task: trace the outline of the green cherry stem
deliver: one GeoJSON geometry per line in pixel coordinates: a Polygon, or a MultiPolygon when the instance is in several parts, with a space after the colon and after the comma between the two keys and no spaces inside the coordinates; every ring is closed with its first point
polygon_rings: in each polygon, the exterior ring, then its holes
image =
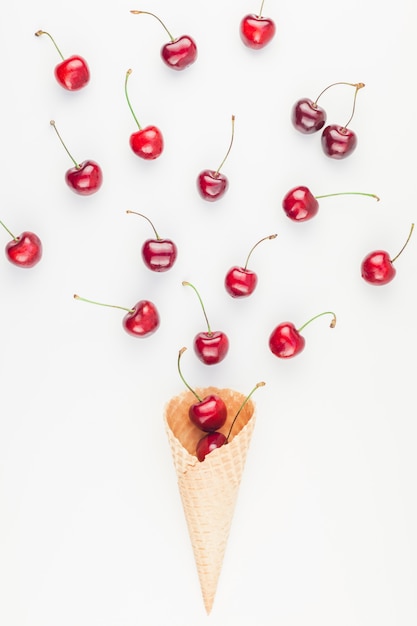
{"type": "Polygon", "coordinates": [[[234,127],[235,117],[233,114],[231,118],[232,125],[231,138],[229,146],[227,151],[223,159],[213,176],[216,177],[219,173],[225,162],[228,157],[232,147],[234,138],[234,127]]]}
{"type": "Polygon", "coordinates": [[[128,93],[127,88],[128,79],[131,73],[132,73],[132,69],[128,69],[126,73],[124,87],[127,103],[134,119],[140,131],[142,128],[136,116],[131,104],[128,93]]]}
{"type": "Polygon", "coordinates": [[[145,14],[153,16],[154,18],[158,20],[167,33],[172,42],[174,42],[174,38],[166,26],[163,22],[158,16],[153,13],[147,11],[135,10],[133,10],[129,11],[133,14],[145,14]]]}
{"type": "Polygon", "coordinates": [[[408,236],[404,244],[401,249],[393,259],[391,259],[391,263],[395,262],[396,260],[401,254],[404,250],[408,243],[411,237],[412,233],[414,229],[414,223],[412,223],[411,226],[408,236]]]}
{"type": "Polygon", "coordinates": [[[335,86],[340,85],[344,85],[351,86],[356,88],[356,92],[361,88],[365,86],[364,83],[354,83],[346,82],[340,81],[342,82],[336,82],[329,85],[321,92],[320,93],[313,104],[313,106],[317,106],[317,103],[320,97],[329,89],[335,86]]]}
{"type": "Polygon", "coordinates": [[[301,327],[296,330],[300,332],[309,324],[316,319],[322,316],[327,315],[332,315],[332,319],[330,324],[330,328],[334,328],[336,325],[336,315],[331,311],[325,311],[313,317],[302,325],[301,327]]]}
{"type": "Polygon", "coordinates": [[[87,299],[82,297],[77,294],[74,294],[74,299],[93,304],[106,307],[119,309],[122,310],[126,311],[129,313],[133,313],[135,309],[132,309],[125,307],[117,305],[103,303],[87,299]]]}
{"type": "Polygon", "coordinates": [[[258,245],[264,241],[267,240],[275,239],[277,236],[276,232],[275,234],[273,234],[263,238],[256,243],[250,250],[245,263],[244,268],[246,271],[249,261],[249,260],[253,252],[258,245]]]}
{"type": "Polygon", "coordinates": [[[190,286],[195,292],[200,302],[207,325],[208,330],[208,334],[211,335],[212,333],[211,329],[205,309],[203,302],[200,295],[195,286],[187,281],[183,281],[182,284],[184,286],[190,286]]]}
{"type": "Polygon", "coordinates": [[[239,415],[246,404],[254,392],[260,387],[264,386],[266,383],[262,381],[258,383],[257,383],[245,399],[238,410],[230,426],[229,431],[227,435],[226,439],[227,443],[229,439],[234,425],[239,415]]]}
{"type": "Polygon", "coordinates": [[[193,394],[200,403],[202,400],[193,388],[188,384],[183,375],[181,370],[180,363],[181,358],[182,354],[186,351],[187,347],[182,347],[178,353],[177,366],[180,377],[184,384],[193,394]]]}
{"type": "Polygon", "coordinates": [[[145,215],[135,211],[130,210],[126,210],[126,213],[129,214],[134,214],[142,217],[148,221],[152,228],[154,232],[156,239],[160,240],[161,238],[158,233],[154,225],[150,219],[145,215]]]}
{"type": "Polygon", "coordinates": [[[55,121],[51,119],[50,124],[54,129],[61,143],[72,161],[77,169],[80,169],[81,165],[77,162],[69,151],[62,138],[56,127],[55,121]]]}
{"type": "Polygon", "coordinates": [[[2,221],[0,219],[0,223],[3,227],[9,234],[13,239],[13,240],[18,241],[19,239],[19,237],[16,237],[2,221]]]}
{"type": "Polygon", "coordinates": [[[321,195],[319,195],[315,196],[316,199],[320,199],[334,196],[349,195],[358,195],[370,197],[375,199],[380,202],[380,197],[375,194],[359,192],[354,192],[348,191],[350,192],[340,192],[321,195]]]}
{"type": "Polygon", "coordinates": [[[35,32],[35,36],[40,37],[38,36],[46,35],[50,38],[62,60],[66,60],[65,59],[62,53],[56,43],[54,39],[49,32],[48,32],[41,30],[37,30],[39,31],[35,32]]]}

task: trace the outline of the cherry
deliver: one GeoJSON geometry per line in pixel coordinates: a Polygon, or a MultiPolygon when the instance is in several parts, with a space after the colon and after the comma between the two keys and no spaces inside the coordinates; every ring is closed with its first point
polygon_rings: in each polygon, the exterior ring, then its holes
{"type": "Polygon", "coordinates": [[[220,171],[226,160],[232,148],[234,136],[234,126],[235,116],[232,114],[232,130],[230,143],[226,154],[217,170],[206,169],[199,173],[197,180],[197,188],[202,198],[208,201],[215,201],[221,198],[227,190],[229,185],[227,177],[220,173],[220,171]]]}
{"type": "Polygon", "coordinates": [[[150,15],[157,19],[166,31],[170,39],[170,42],[165,44],[161,49],[161,57],[165,64],[171,69],[180,71],[183,70],[195,62],[197,58],[197,47],[195,42],[189,35],[183,35],[177,38],[174,38],[160,18],[156,15],[147,11],[131,10],[131,14],[145,14],[150,15]]]}
{"type": "Polygon", "coordinates": [[[158,328],[160,324],[160,319],[159,314],[154,304],[148,300],[142,300],[138,302],[131,308],[98,302],[86,299],[74,294],[75,299],[102,306],[120,309],[128,312],[122,320],[123,327],[127,333],[133,336],[142,338],[153,334],[158,328]]]}
{"type": "Polygon", "coordinates": [[[259,49],[265,47],[271,40],[274,36],[276,31],[276,27],[273,20],[262,16],[264,0],[262,0],[261,7],[258,15],[252,14],[248,14],[241,20],[240,27],[240,35],[243,42],[247,47],[254,49],[259,49]]]}
{"type": "Polygon", "coordinates": [[[215,431],[223,426],[227,418],[227,408],[222,398],[216,394],[210,394],[202,399],[193,388],[192,389],[183,376],[180,365],[180,359],[186,348],[184,347],[179,351],[177,364],[179,375],[186,386],[193,394],[197,398],[197,403],[192,404],[189,408],[189,418],[194,425],[206,432],[211,432],[215,431]]]}
{"type": "Polygon", "coordinates": [[[309,220],[317,214],[319,207],[318,199],[342,195],[360,195],[375,198],[378,202],[380,199],[377,195],[373,194],[358,192],[341,192],[315,196],[314,196],[307,186],[299,186],[290,190],[284,197],[282,202],[282,206],[287,216],[294,221],[299,222],[309,220]]]}
{"type": "Polygon", "coordinates": [[[196,454],[199,461],[202,462],[208,454],[228,443],[234,426],[241,411],[256,389],[266,384],[263,382],[258,382],[245,399],[238,410],[232,421],[227,435],[225,435],[221,432],[211,432],[201,438],[198,442],[196,448],[196,454]]]}
{"type": "Polygon", "coordinates": [[[146,240],[142,247],[142,257],[145,264],[150,270],[157,272],[163,272],[169,270],[175,263],[177,256],[177,248],[175,243],[170,239],[164,239],[160,238],[151,220],[147,216],[127,209],[126,213],[139,215],[147,220],[151,225],[155,234],[155,238],[146,240]]]}
{"type": "Polygon", "coordinates": [[[0,223],[13,239],[6,244],[5,250],[8,260],[15,265],[24,268],[31,268],[39,262],[42,256],[42,244],[40,239],[35,233],[28,231],[22,232],[20,236],[15,236],[0,219],[0,223]]]}
{"type": "Polygon", "coordinates": [[[321,137],[321,144],[325,155],[338,160],[343,159],[350,155],[357,148],[357,137],[353,130],[347,128],[353,117],[355,110],[356,97],[359,90],[365,86],[364,83],[358,83],[355,90],[354,101],[351,115],[347,123],[343,126],[341,126],[334,124],[326,126],[323,131],[321,137]]]}
{"type": "Polygon", "coordinates": [[[142,128],[132,108],[128,94],[127,87],[128,79],[133,70],[129,69],[126,73],[125,84],[125,95],[130,110],[139,130],[131,134],[129,141],[132,151],[138,156],[146,160],[154,160],[160,156],[164,147],[164,140],[161,132],[156,126],[152,125],[142,128]]]}
{"type": "Polygon", "coordinates": [[[76,193],[80,195],[90,195],[97,192],[101,187],[103,180],[102,170],[98,164],[92,160],[87,160],[80,163],[76,161],[68,150],[59,133],[56,127],[55,121],[51,119],[50,123],[53,127],[64,148],[75,165],[65,173],[65,180],[68,186],[76,193]]]}
{"type": "Polygon", "coordinates": [[[329,85],[323,90],[314,101],[308,98],[302,98],[294,104],[291,113],[291,121],[296,130],[305,134],[312,134],[322,129],[327,119],[327,115],[324,109],[317,104],[320,97],[329,89],[337,85],[347,85],[357,88],[357,84],[345,82],[337,82],[329,85]]]}
{"type": "Polygon", "coordinates": [[[194,350],[198,358],[204,363],[208,365],[216,364],[222,361],[227,354],[229,347],[229,341],[227,335],[221,331],[212,331],[210,327],[203,303],[199,293],[193,284],[183,280],[183,285],[192,287],[196,294],[200,302],[206,321],[208,330],[197,334],[194,339],[194,350]]]}
{"type": "Polygon", "coordinates": [[[52,36],[47,32],[39,29],[35,34],[35,36],[47,35],[52,41],[62,60],[54,69],[54,73],[57,81],[62,87],[70,91],[75,91],[84,87],[90,81],[90,73],[86,60],[80,56],[74,55],[65,59],[52,36]]]}
{"type": "Polygon", "coordinates": [[[401,249],[394,258],[390,258],[389,253],[383,250],[377,250],[370,253],[363,259],[361,267],[361,274],[363,279],[367,282],[374,285],[384,285],[393,280],[396,274],[396,270],[393,264],[403,251],[407,245],[411,237],[414,228],[414,224],[412,224],[406,241],[401,249]]]}
{"type": "Polygon", "coordinates": [[[269,348],[274,355],[280,358],[290,358],[301,352],[305,346],[305,340],[301,333],[304,328],[311,322],[319,317],[329,314],[332,315],[332,320],[330,324],[330,328],[334,328],[336,324],[336,317],[334,313],[330,311],[326,311],[315,316],[305,323],[298,329],[290,322],[284,322],[280,324],[274,329],[269,338],[269,348]]]}
{"type": "Polygon", "coordinates": [[[225,287],[227,292],[234,298],[241,297],[246,297],[252,294],[257,285],[258,279],[256,273],[247,268],[251,254],[256,247],[262,242],[269,239],[273,239],[277,237],[277,234],[273,234],[258,241],[251,249],[247,257],[244,267],[234,266],[227,273],[225,279],[225,287]]]}

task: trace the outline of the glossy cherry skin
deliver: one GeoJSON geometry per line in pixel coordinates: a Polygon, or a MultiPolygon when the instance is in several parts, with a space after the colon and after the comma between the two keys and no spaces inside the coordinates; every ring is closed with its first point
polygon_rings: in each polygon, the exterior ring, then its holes
{"type": "Polygon", "coordinates": [[[205,432],[214,432],[223,426],[227,417],[227,408],[222,398],[215,394],[211,394],[200,401],[190,406],[189,411],[189,417],[193,424],[205,432]]]}
{"type": "Polygon", "coordinates": [[[197,58],[197,47],[195,42],[189,35],[183,35],[164,45],[161,49],[161,55],[162,59],[167,66],[174,70],[180,71],[183,70],[195,62],[197,58]]]}
{"type": "Polygon", "coordinates": [[[225,289],[233,298],[246,297],[251,295],[257,286],[258,280],[256,273],[246,268],[235,266],[228,271],[225,278],[225,289]]]}
{"type": "Polygon", "coordinates": [[[84,87],[90,81],[90,73],[86,60],[77,55],[74,55],[69,57],[57,65],[54,70],[55,77],[59,84],[64,88],[70,91],[75,91],[84,87]]]}
{"type": "Polygon", "coordinates": [[[150,335],[156,331],[160,324],[160,316],[154,304],[148,300],[141,300],[132,307],[132,311],[127,313],[123,319],[122,325],[128,334],[137,337],[145,337],[150,335]]]}
{"type": "Polygon", "coordinates": [[[283,322],[276,327],[272,332],[269,339],[269,346],[272,353],[279,358],[290,358],[301,352],[305,346],[305,339],[297,330],[292,322],[283,322]]]}
{"type": "Polygon", "coordinates": [[[227,177],[220,173],[213,170],[203,170],[199,175],[197,179],[197,188],[202,198],[208,201],[215,201],[221,198],[227,190],[229,185],[227,177]]]}
{"type": "Polygon", "coordinates": [[[65,179],[68,186],[76,193],[82,195],[90,195],[96,193],[101,187],[103,180],[103,175],[100,166],[95,162],[91,160],[86,160],[78,165],[77,167],[70,168],[65,175],[65,179]]]}
{"type": "Polygon", "coordinates": [[[169,239],[155,238],[157,239],[149,239],[145,241],[142,247],[142,257],[145,264],[150,270],[157,272],[163,272],[169,270],[175,263],[177,256],[177,247],[173,241],[169,239]]]}
{"type": "Polygon", "coordinates": [[[18,237],[8,242],[5,248],[6,255],[9,261],[15,265],[24,268],[31,268],[39,262],[42,256],[42,244],[40,238],[35,234],[29,231],[25,231],[18,237]]]}
{"type": "Polygon", "coordinates": [[[392,281],[396,274],[395,268],[387,251],[378,250],[370,253],[363,259],[361,267],[361,274],[363,279],[369,283],[375,285],[384,285],[392,281]]]}
{"type": "Polygon", "coordinates": [[[325,110],[316,104],[310,99],[306,98],[302,98],[295,103],[291,112],[291,120],[294,127],[296,129],[300,132],[306,134],[312,134],[322,129],[326,121],[327,116],[325,110]]]}
{"type": "Polygon", "coordinates": [[[214,433],[209,433],[200,439],[196,447],[196,454],[199,461],[202,462],[208,454],[217,449],[221,447],[227,443],[227,439],[225,435],[219,432],[212,432],[214,433]]]}
{"type": "Polygon", "coordinates": [[[271,40],[275,36],[276,28],[274,21],[270,18],[254,15],[256,14],[248,14],[241,20],[240,27],[240,36],[243,43],[248,47],[254,49],[259,49],[265,47],[271,40]]]}
{"type": "Polygon", "coordinates": [[[343,159],[350,155],[356,148],[357,144],[357,137],[355,133],[349,129],[336,125],[327,125],[322,133],[321,140],[322,148],[325,154],[330,157],[336,159],[343,159]]]}
{"type": "Polygon", "coordinates": [[[290,190],[283,199],[282,206],[286,214],[291,220],[299,222],[309,220],[317,214],[319,208],[319,204],[317,200],[311,192],[306,186],[299,186],[290,190]]]}
{"type": "Polygon", "coordinates": [[[150,125],[131,134],[129,142],[132,150],[136,155],[146,160],[152,160],[158,158],[162,153],[164,146],[164,140],[161,131],[156,126],[150,125]]]}
{"type": "Polygon", "coordinates": [[[220,331],[213,331],[211,332],[204,332],[198,333],[194,339],[194,350],[198,358],[204,363],[208,365],[216,364],[222,361],[227,354],[229,347],[229,341],[226,334],[220,331]]]}

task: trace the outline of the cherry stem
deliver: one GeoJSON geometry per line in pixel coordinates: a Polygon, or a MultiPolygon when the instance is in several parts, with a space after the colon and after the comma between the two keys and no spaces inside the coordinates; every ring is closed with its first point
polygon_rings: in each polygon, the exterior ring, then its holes
{"type": "Polygon", "coordinates": [[[174,38],[166,26],[158,16],[153,13],[146,11],[134,10],[129,11],[133,14],[145,14],[153,16],[154,18],[158,20],[167,33],[173,43],[174,39],[174,38]]]}
{"type": "Polygon", "coordinates": [[[73,295],[74,299],[93,304],[106,307],[119,309],[122,310],[132,313],[134,312],[134,309],[130,309],[126,307],[115,305],[103,303],[87,299],[80,296],[76,294],[73,295]]]}
{"type": "Polygon", "coordinates": [[[203,312],[207,325],[208,330],[208,334],[211,335],[212,333],[208,319],[203,302],[200,295],[195,286],[187,281],[183,281],[182,284],[184,286],[189,286],[193,288],[200,302],[203,312]]]}
{"type": "Polygon", "coordinates": [[[356,100],[359,89],[363,88],[365,86],[364,83],[359,83],[356,85],[356,89],[355,91],[353,105],[351,115],[348,121],[344,126],[343,129],[346,129],[347,127],[350,123],[353,117],[355,112],[356,100]]]}
{"type": "Polygon", "coordinates": [[[251,391],[245,399],[238,410],[230,426],[228,434],[226,438],[227,443],[228,442],[231,432],[236,421],[239,415],[246,404],[254,392],[260,387],[264,386],[266,383],[262,381],[262,382],[257,383],[256,385],[251,391]]]}
{"type": "Polygon", "coordinates": [[[348,191],[350,192],[344,192],[332,193],[323,195],[319,195],[315,196],[316,199],[320,199],[334,196],[349,195],[358,195],[370,197],[375,199],[380,202],[380,197],[375,194],[359,192],[354,192],[348,191]]]}
{"type": "Polygon", "coordinates": [[[142,217],[146,219],[150,224],[155,234],[156,239],[160,240],[161,239],[152,222],[147,216],[138,212],[130,210],[126,210],[126,213],[129,214],[134,214],[142,217]]]}
{"type": "Polygon", "coordinates": [[[331,311],[327,311],[319,314],[315,316],[302,325],[301,327],[297,329],[299,333],[300,332],[309,324],[316,319],[324,315],[332,315],[332,319],[330,324],[330,328],[334,328],[336,324],[336,315],[331,311]]]}
{"type": "Polygon", "coordinates": [[[142,129],[132,107],[128,94],[127,87],[128,78],[132,72],[132,69],[128,69],[126,73],[125,82],[125,94],[128,105],[134,119],[140,131],[142,129]]]}
{"type": "Polygon", "coordinates": [[[259,11],[258,18],[261,18],[262,17],[262,13],[264,4],[264,0],[262,0],[261,6],[259,11]]]}
{"type": "Polygon", "coordinates": [[[231,119],[232,123],[232,129],[231,138],[228,150],[227,150],[226,154],[221,163],[217,169],[214,174],[215,178],[219,173],[226,160],[227,159],[230,152],[233,144],[234,134],[234,125],[235,117],[233,114],[231,119]]]}
{"type": "Polygon", "coordinates": [[[414,227],[414,223],[412,223],[411,226],[408,237],[400,251],[397,254],[392,260],[391,258],[391,263],[393,263],[401,254],[407,245],[411,237],[414,227]]]}
{"type": "Polygon", "coordinates": [[[80,169],[80,164],[75,160],[62,139],[61,136],[56,127],[55,121],[51,119],[50,123],[53,127],[61,143],[72,161],[77,169],[80,169]]]}
{"type": "Polygon", "coordinates": [[[326,91],[334,86],[340,85],[344,85],[351,86],[356,88],[356,92],[359,88],[366,86],[362,83],[358,83],[340,82],[336,82],[327,86],[318,96],[312,106],[316,106],[319,99],[326,91]]]}
{"type": "Polygon", "coordinates": [[[51,33],[41,30],[37,30],[39,31],[35,32],[35,36],[39,37],[39,36],[43,35],[47,35],[51,40],[60,56],[62,60],[66,60],[65,59],[62,53],[56,43],[54,39],[50,34],[51,33]]]}
{"type": "Polygon", "coordinates": [[[275,239],[277,236],[277,234],[272,234],[272,235],[265,237],[258,241],[250,250],[245,263],[244,268],[246,271],[249,261],[250,257],[255,248],[262,242],[269,239],[275,239]]]}
{"type": "Polygon", "coordinates": [[[183,375],[181,369],[180,365],[180,361],[182,354],[186,351],[187,347],[183,347],[179,352],[178,356],[177,365],[178,371],[181,379],[185,385],[193,394],[197,399],[200,403],[202,400],[193,388],[188,384],[183,375]]]}
{"type": "Polygon", "coordinates": [[[1,220],[0,219],[0,223],[9,234],[15,241],[18,241],[19,238],[15,236],[1,220]]]}

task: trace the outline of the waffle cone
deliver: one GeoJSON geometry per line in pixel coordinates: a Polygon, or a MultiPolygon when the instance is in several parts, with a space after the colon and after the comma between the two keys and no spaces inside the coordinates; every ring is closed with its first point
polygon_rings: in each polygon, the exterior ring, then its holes
{"type": "MultiPolygon", "coordinates": [[[[165,409],[165,420],[182,502],[198,573],[204,604],[208,614],[211,610],[215,596],[233,516],[239,487],[255,422],[254,405],[250,399],[242,409],[230,435],[228,443],[208,454],[202,463],[198,460],[195,454],[197,441],[205,434],[189,421],[188,412],[190,405],[196,402],[195,395],[188,391],[171,399],[165,409]]],[[[223,398],[228,410],[228,418],[221,431],[227,436],[233,419],[246,397],[236,391],[211,387],[195,390],[201,398],[214,393],[223,398]]]]}

